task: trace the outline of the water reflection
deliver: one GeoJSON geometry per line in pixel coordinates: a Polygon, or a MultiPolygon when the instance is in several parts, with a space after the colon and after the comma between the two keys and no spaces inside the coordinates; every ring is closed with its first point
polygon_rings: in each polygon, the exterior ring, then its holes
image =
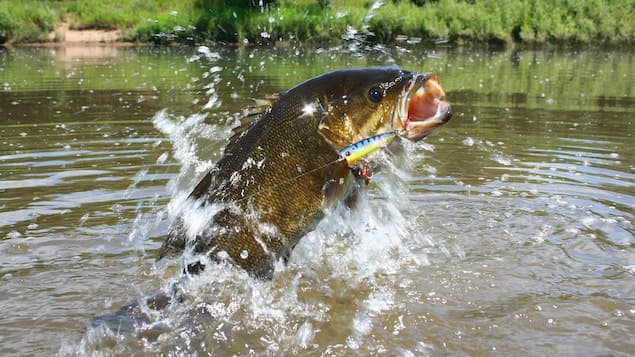
{"type": "Polygon", "coordinates": [[[116,59],[124,55],[123,46],[111,45],[102,45],[98,44],[92,45],[71,45],[57,46],[50,47],[49,53],[52,59],[59,64],[72,65],[73,62],[96,61],[102,62],[108,60],[116,59]]]}
{"type": "Polygon", "coordinates": [[[0,51],[0,294],[6,297],[0,352],[6,354],[93,353],[154,353],[247,354],[254,353],[375,354],[398,351],[404,354],[517,354],[526,351],[551,354],[627,354],[635,347],[627,336],[635,327],[634,215],[635,211],[633,53],[481,52],[404,46],[377,48],[370,54],[345,48],[204,48],[198,49],[104,48],[101,55],[88,59],[71,51],[31,48],[0,51]],[[439,74],[456,115],[451,122],[421,144],[410,145],[373,182],[368,200],[360,212],[332,214],[297,247],[288,266],[281,266],[272,282],[259,282],[227,266],[182,286],[192,301],[171,307],[151,325],[124,336],[102,328],[83,330],[88,319],[167,286],[180,269],[178,260],[154,264],[155,252],[164,237],[173,198],[188,191],[204,170],[213,164],[242,111],[256,97],[273,94],[332,68],[393,64],[439,74]]]}

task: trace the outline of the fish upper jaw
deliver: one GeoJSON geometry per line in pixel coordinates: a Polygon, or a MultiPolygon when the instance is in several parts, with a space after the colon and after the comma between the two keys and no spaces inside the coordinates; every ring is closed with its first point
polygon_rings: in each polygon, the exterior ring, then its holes
{"type": "Polygon", "coordinates": [[[452,117],[452,110],[450,104],[440,99],[446,95],[436,76],[428,73],[418,75],[411,81],[410,85],[404,88],[404,92],[400,98],[397,109],[395,112],[400,129],[396,131],[400,134],[399,135],[413,141],[417,141],[422,139],[438,127],[446,123],[452,117]]]}

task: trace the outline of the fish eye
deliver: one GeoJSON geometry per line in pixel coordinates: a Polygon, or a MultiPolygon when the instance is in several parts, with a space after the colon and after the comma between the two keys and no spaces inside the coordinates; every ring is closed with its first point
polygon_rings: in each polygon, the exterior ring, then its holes
{"type": "Polygon", "coordinates": [[[373,87],[369,89],[368,94],[369,97],[371,101],[376,102],[380,102],[383,98],[384,94],[382,89],[378,87],[373,87]]]}

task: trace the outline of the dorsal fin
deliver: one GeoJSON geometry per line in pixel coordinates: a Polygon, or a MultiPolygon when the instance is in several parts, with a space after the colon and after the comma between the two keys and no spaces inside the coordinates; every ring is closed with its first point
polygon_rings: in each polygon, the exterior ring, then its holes
{"type": "Polygon", "coordinates": [[[240,124],[232,130],[232,135],[229,137],[224,151],[228,151],[231,147],[235,145],[239,138],[265,113],[271,108],[280,97],[280,94],[274,94],[266,97],[254,99],[255,103],[253,106],[249,107],[245,113],[239,120],[240,124]]]}
{"type": "Polygon", "coordinates": [[[252,109],[265,108],[265,109],[270,107],[280,98],[281,94],[279,93],[270,95],[260,98],[255,98],[253,99],[255,102],[254,106],[249,109],[252,109]]]}
{"type": "Polygon", "coordinates": [[[210,185],[211,185],[213,178],[213,171],[210,171],[202,178],[192,191],[189,196],[189,198],[199,199],[200,198],[204,195],[208,193],[210,185]]]}

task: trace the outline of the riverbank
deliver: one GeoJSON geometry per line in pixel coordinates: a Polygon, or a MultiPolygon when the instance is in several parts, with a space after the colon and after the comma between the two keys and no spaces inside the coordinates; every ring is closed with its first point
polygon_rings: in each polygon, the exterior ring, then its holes
{"type": "Polygon", "coordinates": [[[71,29],[68,22],[62,22],[53,31],[48,34],[48,39],[52,42],[56,43],[61,42],[68,44],[99,43],[119,43],[123,41],[122,32],[118,29],[91,29],[75,30],[71,29]]]}
{"type": "Polygon", "coordinates": [[[219,0],[185,0],[181,2],[122,0],[114,4],[107,0],[63,1],[45,1],[25,0],[20,2],[0,0],[0,43],[68,42],[78,37],[83,41],[102,42],[124,41],[160,43],[202,43],[208,41],[266,44],[279,41],[328,42],[359,36],[383,43],[391,43],[396,41],[498,44],[610,46],[632,46],[635,42],[635,0],[572,0],[554,6],[551,0],[539,0],[527,2],[521,0],[497,1],[440,0],[436,1],[412,0],[390,1],[344,0],[255,1],[245,0],[230,2],[219,0]],[[70,31],[82,31],[74,37],[70,31]]]}

